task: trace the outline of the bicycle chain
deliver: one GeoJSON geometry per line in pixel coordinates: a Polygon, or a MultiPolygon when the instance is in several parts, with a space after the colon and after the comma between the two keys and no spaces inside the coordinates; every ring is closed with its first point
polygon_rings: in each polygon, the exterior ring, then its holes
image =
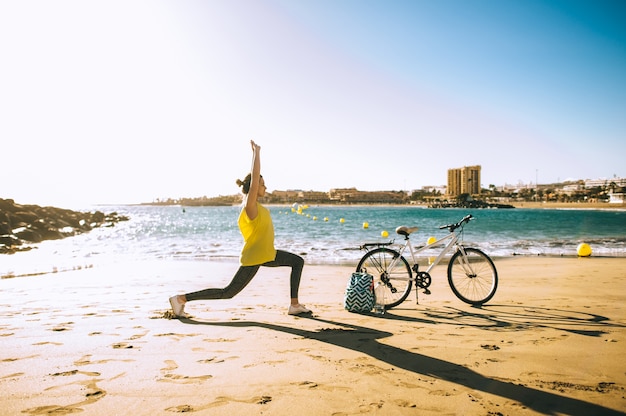
{"type": "Polygon", "coordinates": [[[432,279],[429,273],[425,272],[418,272],[416,276],[416,282],[417,286],[423,289],[424,289],[428,288],[431,284],[432,283],[432,279]]]}

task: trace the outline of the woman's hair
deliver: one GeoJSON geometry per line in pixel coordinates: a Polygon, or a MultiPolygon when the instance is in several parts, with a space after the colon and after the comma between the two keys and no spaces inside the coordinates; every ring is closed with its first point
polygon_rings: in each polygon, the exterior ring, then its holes
{"type": "MultiPolygon", "coordinates": [[[[251,174],[248,174],[244,179],[243,181],[239,179],[236,180],[236,184],[240,187],[242,188],[242,193],[247,195],[249,192],[250,187],[251,183],[251,174]]],[[[262,176],[263,175],[259,176],[262,177],[262,176]]]]}

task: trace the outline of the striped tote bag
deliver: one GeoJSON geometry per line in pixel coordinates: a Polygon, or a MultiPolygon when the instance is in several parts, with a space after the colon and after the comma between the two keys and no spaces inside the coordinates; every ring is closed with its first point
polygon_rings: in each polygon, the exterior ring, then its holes
{"type": "Polygon", "coordinates": [[[367,273],[353,272],[348,282],[345,293],[344,302],[345,309],[351,312],[369,312],[373,309],[375,300],[374,298],[373,281],[373,276],[367,273]]]}

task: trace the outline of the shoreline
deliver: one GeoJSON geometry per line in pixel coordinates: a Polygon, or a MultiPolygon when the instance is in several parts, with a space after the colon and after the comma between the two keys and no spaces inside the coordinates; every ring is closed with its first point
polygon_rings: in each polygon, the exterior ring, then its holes
{"type": "MultiPolygon", "coordinates": [[[[549,202],[507,202],[506,204],[513,206],[513,209],[562,209],[599,210],[626,210],[626,203],[619,204],[615,204],[595,202],[577,202],[571,203],[549,202]]],[[[438,210],[445,209],[458,209],[471,210],[494,209],[506,209],[504,208],[465,208],[461,207],[431,208],[428,203],[420,204],[377,203],[357,203],[353,204],[341,203],[334,204],[326,203],[312,203],[310,204],[302,203],[310,208],[321,207],[388,207],[392,208],[397,207],[412,207],[420,209],[434,209],[438,210]]],[[[202,207],[237,207],[241,204],[225,205],[196,205],[192,206],[176,204],[164,204],[143,203],[139,204],[131,204],[103,205],[104,206],[146,206],[161,207],[166,206],[191,208],[202,207]]],[[[293,203],[266,203],[265,206],[270,207],[292,207],[293,203]]]]}
{"type": "MultiPolygon", "coordinates": [[[[28,278],[31,277],[43,277],[47,276],[92,269],[100,270],[104,270],[112,266],[111,264],[100,264],[88,263],[62,268],[55,267],[49,270],[43,270],[31,271],[23,273],[7,272],[0,272],[0,282],[4,280],[28,278]]],[[[493,255],[486,253],[494,262],[511,261],[519,259],[626,259],[626,255],[622,256],[614,255],[603,255],[593,254],[589,256],[579,256],[576,254],[523,254],[501,255],[493,255]]],[[[240,265],[238,257],[225,257],[213,257],[209,259],[168,259],[138,260],[132,264],[161,264],[167,262],[182,264],[187,263],[199,265],[223,264],[240,265]]],[[[304,255],[304,267],[326,267],[355,268],[358,262],[358,259],[354,261],[347,260],[335,262],[318,260],[310,261],[304,255]]],[[[445,259],[436,267],[447,267],[447,259],[445,259]]],[[[410,263],[411,259],[407,258],[410,263]]]]}

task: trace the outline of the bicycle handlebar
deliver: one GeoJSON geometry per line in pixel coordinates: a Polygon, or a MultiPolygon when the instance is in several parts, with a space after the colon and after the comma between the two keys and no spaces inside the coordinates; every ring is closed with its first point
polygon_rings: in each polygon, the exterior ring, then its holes
{"type": "Polygon", "coordinates": [[[450,224],[438,227],[440,228],[438,229],[447,229],[451,232],[452,232],[458,228],[462,227],[464,224],[475,218],[470,214],[468,215],[467,215],[462,219],[458,222],[454,224],[450,224]]]}

